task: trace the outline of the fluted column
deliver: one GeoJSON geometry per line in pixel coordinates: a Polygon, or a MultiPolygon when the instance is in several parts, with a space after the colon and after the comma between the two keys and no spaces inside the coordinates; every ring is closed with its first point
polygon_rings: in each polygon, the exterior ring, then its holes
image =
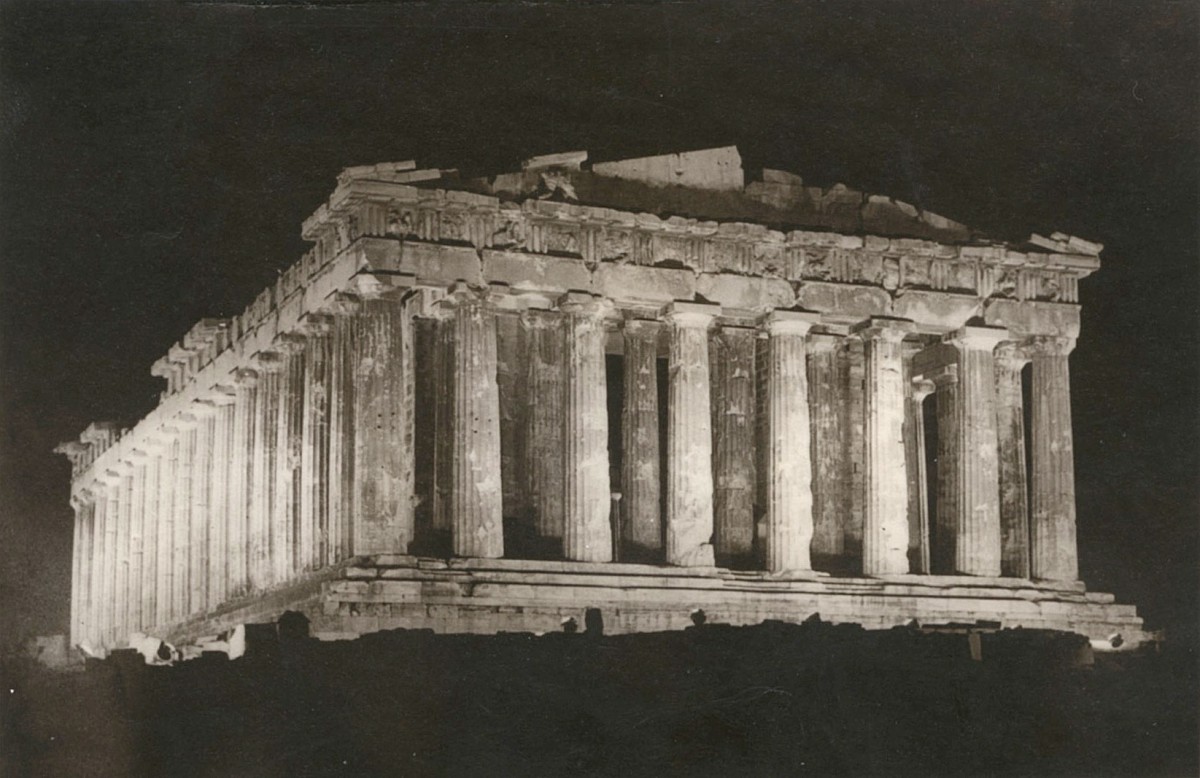
{"type": "Polygon", "coordinates": [[[867,575],[887,575],[904,574],[909,571],[908,556],[907,482],[903,430],[907,393],[904,385],[901,342],[912,324],[895,320],[873,319],[855,330],[863,337],[865,362],[865,409],[864,460],[865,490],[863,532],[863,572],[867,575]]]}
{"type": "Polygon", "coordinates": [[[813,535],[813,501],[811,483],[812,474],[806,340],[808,331],[819,319],[818,315],[788,311],[774,311],[765,319],[764,328],[768,336],[767,355],[767,476],[769,483],[766,517],[766,565],[768,572],[781,574],[811,572],[810,547],[813,535]]]}
{"type": "Polygon", "coordinates": [[[105,646],[113,646],[116,638],[116,605],[119,595],[116,587],[118,564],[117,552],[118,546],[118,526],[120,522],[120,501],[123,479],[120,473],[108,470],[105,474],[106,499],[104,552],[103,577],[101,595],[102,621],[101,637],[105,646]]]}
{"type": "MultiPolygon", "coordinates": [[[[908,404],[907,429],[910,434],[906,436],[906,454],[909,470],[909,522],[910,532],[915,532],[917,553],[913,572],[928,574],[932,571],[930,518],[929,511],[926,437],[925,433],[924,400],[937,389],[932,381],[923,378],[912,382],[908,404]]],[[[910,537],[910,547],[914,545],[910,537]]]]}
{"type": "Polygon", "coordinates": [[[178,457],[176,462],[172,554],[171,616],[173,621],[179,621],[188,614],[191,585],[190,550],[192,523],[200,518],[193,514],[194,504],[193,489],[195,482],[196,422],[194,417],[183,415],[177,421],[179,432],[178,457]]]}
{"type": "Polygon", "coordinates": [[[358,331],[354,318],[361,309],[361,302],[355,295],[337,294],[328,308],[333,316],[329,385],[328,510],[328,516],[323,545],[322,565],[336,564],[349,555],[349,542],[354,500],[355,466],[354,447],[355,371],[358,331]]]}
{"type": "Polygon", "coordinates": [[[157,606],[158,558],[160,527],[162,516],[160,505],[162,487],[160,480],[163,466],[164,448],[162,440],[156,437],[146,442],[147,459],[144,486],[144,498],[142,532],[142,547],[143,551],[141,573],[140,621],[142,631],[148,631],[157,624],[157,606]]]}
{"type": "Polygon", "coordinates": [[[605,316],[611,312],[611,303],[583,294],[571,293],[560,302],[566,335],[564,394],[564,556],[569,560],[597,562],[612,561],[611,494],[609,471],[605,363],[605,316]]]}
{"type": "Polygon", "coordinates": [[[523,315],[529,347],[527,384],[530,406],[526,419],[528,489],[535,535],[542,540],[562,542],[564,531],[564,478],[563,439],[565,424],[563,413],[564,348],[565,342],[561,312],[531,309],[523,315]]]}
{"type": "Polygon", "coordinates": [[[934,383],[937,423],[937,495],[935,525],[936,529],[931,549],[931,570],[937,574],[953,574],[956,570],[956,553],[959,515],[958,502],[960,491],[958,487],[959,471],[957,464],[959,457],[958,410],[958,365],[950,363],[926,375],[934,383]]]}
{"type": "Polygon", "coordinates": [[[622,515],[622,540],[637,561],[648,561],[662,554],[663,532],[661,512],[661,496],[658,367],[659,343],[663,325],[659,322],[631,319],[624,323],[623,397],[622,420],[622,497],[619,504],[622,515]]]}
{"type": "Polygon", "coordinates": [[[143,568],[145,560],[145,527],[150,518],[147,513],[147,476],[149,457],[144,448],[132,452],[130,467],[130,518],[125,595],[125,611],[124,622],[126,634],[143,630],[142,608],[143,592],[143,568]]]}
{"type": "Polygon", "coordinates": [[[714,552],[717,558],[743,565],[751,559],[755,527],[754,514],[755,459],[754,440],[756,419],[755,376],[756,331],[750,328],[723,326],[714,328],[710,336],[709,347],[713,433],[714,520],[714,552]]]}
{"type": "Polygon", "coordinates": [[[1032,445],[1031,492],[1032,514],[1032,576],[1037,579],[1072,581],[1078,578],[1073,444],[1068,357],[1074,346],[1074,338],[1039,336],[1030,339],[1027,344],[1032,356],[1031,385],[1032,404],[1031,425],[1032,445]]]}
{"type": "Polygon", "coordinates": [[[412,446],[405,443],[411,439],[406,404],[411,404],[411,355],[405,342],[412,339],[405,306],[398,297],[390,295],[364,299],[358,322],[355,394],[355,490],[352,538],[352,554],[359,555],[407,552],[414,533],[412,446]]]}
{"type": "Polygon", "coordinates": [[[1027,579],[1030,575],[1030,559],[1028,505],[1028,482],[1026,466],[1024,406],[1022,383],[1022,369],[1029,361],[1029,357],[1017,343],[1010,342],[999,345],[994,353],[996,384],[996,403],[999,467],[1001,546],[1001,575],[1027,579]]]}
{"type": "Polygon", "coordinates": [[[207,401],[213,412],[208,488],[209,492],[205,557],[206,566],[202,572],[206,597],[204,608],[210,612],[228,599],[228,567],[230,555],[230,476],[233,465],[233,430],[235,413],[233,387],[227,387],[207,401]]]}
{"type": "Polygon", "coordinates": [[[90,487],[93,497],[93,512],[89,585],[89,598],[90,602],[88,630],[85,637],[94,646],[100,646],[106,643],[104,632],[104,605],[107,592],[105,585],[108,502],[109,487],[105,478],[98,478],[90,487]]]}
{"type": "Polygon", "coordinates": [[[176,427],[163,428],[163,447],[159,461],[159,481],[156,555],[155,606],[155,625],[170,624],[172,612],[172,586],[175,562],[173,556],[175,513],[174,503],[178,498],[176,491],[176,475],[179,465],[180,432],[176,427]]]}
{"type": "Polygon", "coordinates": [[[96,554],[96,491],[95,486],[83,489],[81,493],[85,502],[85,512],[83,516],[80,583],[80,604],[81,616],[76,644],[83,641],[92,642],[96,603],[94,562],[96,554]]]}
{"type": "Polygon", "coordinates": [[[69,627],[69,647],[73,647],[78,644],[80,640],[82,615],[81,590],[83,569],[82,565],[83,545],[83,526],[88,508],[87,503],[80,495],[73,495],[71,501],[74,514],[73,529],[71,585],[70,596],[69,627]]]}
{"type": "Polygon", "coordinates": [[[333,319],[325,315],[309,315],[303,323],[306,345],[304,358],[303,403],[304,414],[301,447],[300,510],[297,540],[299,572],[311,571],[327,564],[324,550],[328,534],[330,469],[330,384],[333,319]]]}
{"type": "Polygon", "coordinates": [[[526,419],[529,402],[526,384],[528,370],[525,363],[527,350],[525,334],[516,296],[509,296],[505,299],[514,305],[496,315],[497,337],[497,379],[500,409],[501,467],[504,517],[523,520],[530,513],[527,494],[529,478],[526,469],[528,458],[526,454],[526,419]]]}
{"type": "Polygon", "coordinates": [[[811,552],[816,557],[842,557],[845,553],[845,526],[850,508],[847,472],[847,440],[843,410],[845,403],[840,377],[841,360],[839,355],[845,340],[845,336],[827,333],[810,333],[807,341],[809,410],[811,422],[813,529],[811,552]]]}
{"type": "Polygon", "coordinates": [[[118,462],[116,468],[120,478],[119,508],[116,532],[116,557],[113,588],[113,601],[112,636],[114,641],[123,642],[129,632],[128,610],[131,551],[131,541],[133,518],[134,488],[133,481],[134,465],[130,460],[118,462]]]}
{"type": "Polygon", "coordinates": [[[708,344],[708,328],[720,310],[719,306],[693,303],[672,303],[663,316],[670,326],[667,486],[666,562],[678,566],[713,566],[715,562],[712,544],[713,514],[712,440],[708,344]]]}
{"type": "Polygon", "coordinates": [[[282,367],[280,356],[274,352],[260,352],[255,359],[258,376],[253,423],[253,448],[248,521],[247,565],[248,587],[255,592],[268,588],[272,580],[270,549],[270,528],[275,492],[280,371],[282,367]]]}
{"type": "Polygon", "coordinates": [[[216,408],[208,403],[195,403],[189,410],[195,421],[192,467],[190,516],[188,536],[188,593],[185,613],[191,615],[203,612],[208,608],[208,558],[212,495],[213,443],[215,435],[216,408]]]}
{"type": "Polygon", "coordinates": [[[496,378],[496,334],[494,313],[481,292],[459,286],[443,303],[453,310],[454,361],[453,366],[453,473],[450,511],[453,552],[456,556],[469,557],[500,558],[504,553],[500,463],[499,402],[496,378]]]}
{"type": "Polygon", "coordinates": [[[304,385],[304,358],[305,340],[303,336],[289,333],[277,337],[275,346],[281,355],[282,365],[279,373],[276,433],[276,472],[269,533],[271,580],[275,583],[282,583],[291,579],[297,563],[297,532],[300,521],[300,505],[304,385]]]}
{"type": "Polygon", "coordinates": [[[241,367],[233,373],[234,400],[233,404],[232,437],[229,455],[227,539],[228,556],[226,563],[226,599],[234,599],[243,596],[247,591],[249,579],[248,567],[254,498],[253,478],[256,459],[256,413],[259,376],[256,370],[241,367]]]}

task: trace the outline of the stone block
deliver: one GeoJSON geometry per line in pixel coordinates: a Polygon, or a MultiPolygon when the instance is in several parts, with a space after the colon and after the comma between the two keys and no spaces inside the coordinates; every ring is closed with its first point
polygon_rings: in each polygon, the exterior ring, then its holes
{"type": "Polygon", "coordinates": [[[777,308],[791,308],[795,302],[795,294],[790,283],[779,279],[767,279],[728,274],[700,274],[696,284],[696,292],[706,300],[720,304],[724,308],[748,311],[756,311],[777,308]]]}
{"type": "Polygon", "coordinates": [[[412,242],[401,243],[402,250],[398,269],[402,272],[414,275],[420,281],[447,285],[459,281],[475,284],[484,283],[480,260],[475,250],[467,247],[450,246],[412,242]]]}
{"type": "Polygon", "coordinates": [[[693,300],[696,293],[696,274],[689,270],[684,270],[624,265],[602,264],[593,274],[593,291],[609,298],[620,301],[652,301],[667,302],[677,300],[693,300]]]}
{"type": "Polygon", "coordinates": [[[979,315],[983,302],[974,296],[934,291],[905,289],[899,292],[893,301],[892,306],[893,315],[914,321],[922,330],[949,331],[961,327],[970,319],[979,315]]]}
{"type": "Polygon", "coordinates": [[[501,251],[485,250],[483,254],[483,276],[488,282],[508,284],[513,290],[561,293],[570,290],[585,290],[590,288],[592,282],[591,273],[582,261],[558,257],[501,251]]]}
{"type": "Polygon", "coordinates": [[[988,301],[983,308],[983,318],[988,325],[1008,328],[1016,338],[1036,335],[1048,335],[1077,338],[1080,330],[1080,315],[1079,306],[1071,304],[1045,302],[1021,301],[997,299],[988,301]]]}
{"type": "Polygon", "coordinates": [[[801,308],[826,314],[832,319],[847,321],[858,321],[873,316],[887,316],[892,314],[891,299],[887,292],[880,288],[823,282],[805,282],[798,285],[796,296],[796,304],[801,308]]]}

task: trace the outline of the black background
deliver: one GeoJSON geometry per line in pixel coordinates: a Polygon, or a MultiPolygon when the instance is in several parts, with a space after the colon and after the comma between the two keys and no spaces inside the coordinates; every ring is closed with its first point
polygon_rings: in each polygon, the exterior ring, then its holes
{"type": "Polygon", "coordinates": [[[747,163],[798,172],[812,185],[836,184],[897,197],[1005,239],[1060,230],[1106,244],[1101,271],[1082,284],[1083,333],[1072,360],[1081,573],[1090,586],[1137,604],[1151,627],[1169,627],[1181,641],[1194,637],[1197,599],[1197,236],[1198,193],[1197,12],[1193,3],[1042,2],[546,5],[279,6],[87,4],[0,3],[0,383],[3,436],[0,446],[0,631],[6,641],[66,629],[70,564],[69,466],[50,450],[96,419],[134,421],[154,406],[160,386],[148,367],[200,317],[235,314],[305,250],[298,227],[328,194],[341,167],[405,159],[480,174],[515,169],[524,156],[586,147],[596,161],[737,143],[747,163]]]}

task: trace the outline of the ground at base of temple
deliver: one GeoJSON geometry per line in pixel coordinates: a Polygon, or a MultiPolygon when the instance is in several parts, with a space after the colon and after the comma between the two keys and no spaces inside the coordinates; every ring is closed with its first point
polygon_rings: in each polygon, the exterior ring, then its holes
{"type": "Polygon", "coordinates": [[[692,625],[699,611],[711,622],[747,626],[770,620],[799,623],[813,618],[881,630],[913,623],[929,628],[969,625],[986,629],[1045,629],[1080,634],[1098,651],[1131,650],[1150,640],[1134,607],[1115,603],[1112,595],[1086,591],[1082,582],[1039,582],[1010,578],[905,575],[882,578],[841,578],[811,572],[789,576],[714,568],[686,568],[633,564],[497,559],[448,559],[394,555],[358,558],[312,579],[199,620],[178,624],[156,636],[181,644],[244,623],[271,621],[288,609],[305,613],[315,636],[326,640],[347,639],[386,629],[431,629],[438,633],[560,632],[569,621],[582,626],[588,611],[597,612],[609,635],[682,629],[692,625]]]}
{"type": "Polygon", "coordinates": [[[17,775],[623,775],[1193,775],[1197,773],[1196,664],[1188,646],[1093,655],[1082,637],[1034,630],[1012,630],[979,635],[928,634],[909,628],[876,631],[817,622],[736,627],[714,624],[658,634],[608,635],[582,625],[577,634],[438,635],[428,631],[387,631],[350,641],[324,642],[304,636],[302,618],[256,626],[249,630],[247,655],[235,662],[215,653],[174,667],[148,667],[133,651],[118,651],[78,673],[54,674],[9,664],[5,669],[3,773],[17,775]]]}

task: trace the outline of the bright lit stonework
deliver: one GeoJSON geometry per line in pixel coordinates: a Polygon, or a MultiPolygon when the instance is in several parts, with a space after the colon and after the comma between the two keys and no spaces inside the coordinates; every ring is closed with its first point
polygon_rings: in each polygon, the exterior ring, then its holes
{"type": "Polygon", "coordinates": [[[1085,588],[1078,576],[1068,357],[1079,334],[1078,280],[1099,268],[1100,245],[1061,234],[1008,246],[904,203],[847,189],[806,187],[796,175],[770,170],[747,184],[736,148],[589,164],[584,151],[528,159],[521,171],[478,180],[401,163],[346,169],[331,197],[302,226],[314,247],[236,318],[202,320],[151,369],[168,383],[158,407],[129,430],[98,422],[58,450],[72,458],[75,525],[71,641],[100,649],[124,646],[133,632],[180,640],[300,609],[319,637],[348,637],[382,628],[429,628],[444,632],[553,631],[597,608],[609,633],[685,627],[697,609],[718,623],[821,619],[882,628],[913,622],[1070,630],[1104,648],[1133,647],[1146,638],[1134,609],[1085,588]]]}

